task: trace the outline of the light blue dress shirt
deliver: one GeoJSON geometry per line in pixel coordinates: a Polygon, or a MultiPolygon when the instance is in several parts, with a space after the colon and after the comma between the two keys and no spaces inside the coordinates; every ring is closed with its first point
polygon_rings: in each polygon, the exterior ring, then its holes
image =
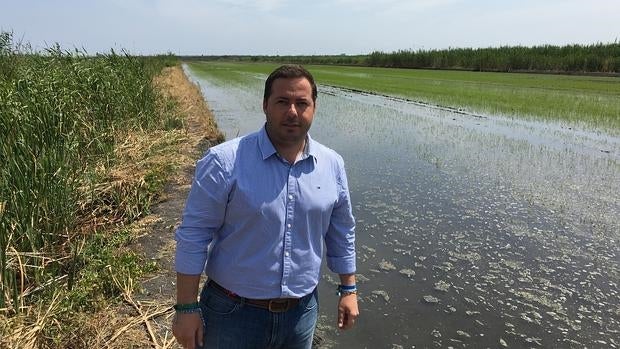
{"type": "Polygon", "coordinates": [[[324,245],[329,269],[337,274],[349,274],[355,272],[354,221],[343,159],[334,151],[307,137],[306,147],[301,157],[293,166],[278,155],[263,126],[260,131],[212,147],[197,164],[194,180],[187,200],[182,223],[176,232],[176,272],[195,275],[203,271],[219,284],[243,297],[255,299],[301,297],[312,292],[318,283],[324,245]]]}

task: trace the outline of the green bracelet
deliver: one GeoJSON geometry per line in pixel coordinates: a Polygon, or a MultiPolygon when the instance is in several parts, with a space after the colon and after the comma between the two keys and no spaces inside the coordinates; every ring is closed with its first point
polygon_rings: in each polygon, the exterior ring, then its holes
{"type": "Polygon", "coordinates": [[[183,312],[181,313],[200,311],[200,303],[198,302],[193,302],[195,303],[181,304],[176,304],[172,307],[178,312],[183,312]]]}

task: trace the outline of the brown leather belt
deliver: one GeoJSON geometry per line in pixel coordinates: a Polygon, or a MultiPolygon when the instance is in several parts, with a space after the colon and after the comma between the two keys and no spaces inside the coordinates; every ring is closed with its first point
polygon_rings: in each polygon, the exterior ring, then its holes
{"type": "Polygon", "coordinates": [[[286,298],[264,299],[250,299],[238,296],[238,295],[228,290],[214,281],[209,279],[208,284],[211,286],[220,291],[230,298],[236,301],[242,302],[249,305],[260,308],[268,310],[275,313],[285,312],[297,306],[299,302],[299,298],[286,298]]]}

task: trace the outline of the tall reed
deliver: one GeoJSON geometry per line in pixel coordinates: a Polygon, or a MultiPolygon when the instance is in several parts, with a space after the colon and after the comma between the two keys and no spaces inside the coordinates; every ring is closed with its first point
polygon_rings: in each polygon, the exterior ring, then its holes
{"type": "Polygon", "coordinates": [[[73,234],[77,223],[89,212],[83,212],[82,202],[92,200],[93,190],[87,190],[96,184],[96,166],[108,166],[114,162],[114,145],[122,135],[137,129],[148,129],[162,126],[166,121],[158,105],[160,99],[152,84],[152,77],[167,63],[166,59],[136,57],[112,52],[91,57],[80,51],[64,51],[58,46],[51,47],[41,54],[32,52],[27,46],[14,43],[11,33],[1,32],[0,37],[0,271],[0,307],[15,312],[24,306],[24,297],[39,289],[68,267],[66,261],[70,255],[73,234]]]}

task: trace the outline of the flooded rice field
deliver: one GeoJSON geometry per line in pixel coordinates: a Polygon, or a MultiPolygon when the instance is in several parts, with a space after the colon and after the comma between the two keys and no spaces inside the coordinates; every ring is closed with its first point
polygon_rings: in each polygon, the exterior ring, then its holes
{"type": "MultiPolygon", "coordinates": [[[[372,95],[320,85],[312,137],[338,151],[345,159],[357,225],[358,280],[361,314],[355,330],[342,333],[335,328],[337,276],[325,270],[319,290],[321,297],[321,318],[318,331],[324,339],[320,347],[378,348],[620,348],[620,139],[597,132],[578,131],[562,125],[513,120],[499,116],[480,116],[388,97],[372,95]]],[[[264,76],[249,76],[245,86],[202,78],[186,68],[189,75],[199,83],[227,139],[259,129],[265,120],[261,107],[264,76]]]]}

